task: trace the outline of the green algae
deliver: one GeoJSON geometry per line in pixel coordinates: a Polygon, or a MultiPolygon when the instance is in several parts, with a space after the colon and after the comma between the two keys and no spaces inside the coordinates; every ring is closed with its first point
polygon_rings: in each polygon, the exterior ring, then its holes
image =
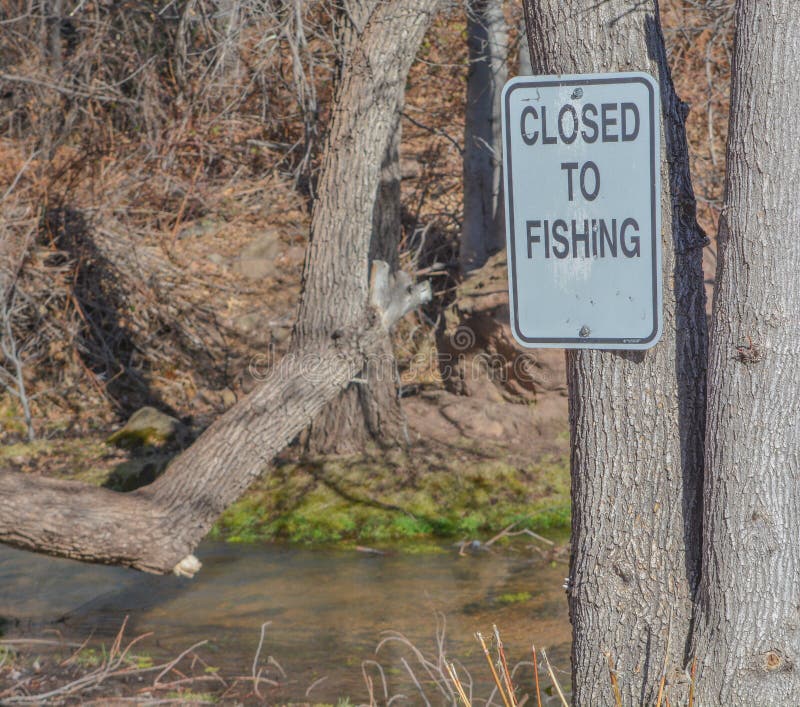
{"type": "Polygon", "coordinates": [[[522,603],[531,600],[533,595],[529,592],[525,591],[526,592],[510,593],[503,594],[497,597],[497,602],[506,605],[522,603]]]}
{"type": "Polygon", "coordinates": [[[238,543],[280,539],[301,543],[353,542],[386,543],[416,541],[434,537],[471,537],[495,533],[512,524],[518,529],[527,528],[536,532],[563,531],[569,524],[569,473],[566,459],[549,457],[529,466],[517,466],[498,460],[466,460],[457,456],[422,460],[405,454],[394,453],[386,455],[340,458],[304,464],[286,464],[273,469],[240,500],[225,512],[212,531],[212,537],[238,543]]]}

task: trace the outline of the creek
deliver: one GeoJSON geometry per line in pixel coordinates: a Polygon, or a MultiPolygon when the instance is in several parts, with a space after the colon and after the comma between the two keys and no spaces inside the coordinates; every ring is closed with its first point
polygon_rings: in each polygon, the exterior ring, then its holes
{"type": "MultiPolygon", "coordinates": [[[[418,553],[396,550],[383,555],[339,548],[309,548],[295,545],[204,542],[197,553],[204,566],[194,579],[150,576],[121,568],[89,565],[27,553],[0,546],[0,616],[8,620],[6,636],[52,637],[56,631],[67,639],[81,641],[91,634],[91,645],[109,644],[128,615],[127,638],[151,631],[153,635],[136,647],[158,658],[174,656],[197,641],[209,641],[197,652],[223,675],[249,675],[265,621],[261,661],[267,677],[279,679],[281,686],[270,693],[271,700],[307,700],[333,703],[345,696],[358,703],[367,699],[361,662],[372,659],[380,663],[390,684],[390,694],[403,693],[416,705],[404,661],[425,677],[410,647],[394,641],[375,653],[376,646],[389,630],[399,632],[426,655],[437,655],[436,629],[445,621],[445,647],[449,659],[459,659],[474,681],[475,697],[488,697],[493,682],[474,632],[491,636],[493,624],[498,626],[510,664],[530,660],[531,641],[546,649],[553,666],[568,671],[570,634],[563,582],[569,568],[563,561],[552,562],[522,545],[462,555],[450,544],[436,552],[418,553]],[[267,657],[273,656],[287,675],[282,679],[267,657]]],[[[528,667],[519,672],[519,680],[526,682],[532,678],[528,667]]],[[[570,682],[567,672],[558,672],[562,685],[570,682]]]]}

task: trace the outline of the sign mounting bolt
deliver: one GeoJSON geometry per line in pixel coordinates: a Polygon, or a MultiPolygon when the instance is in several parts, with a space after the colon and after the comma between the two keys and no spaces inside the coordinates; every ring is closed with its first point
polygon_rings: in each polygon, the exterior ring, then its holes
{"type": "Polygon", "coordinates": [[[583,325],[580,330],[579,332],[579,336],[584,338],[589,336],[591,334],[591,330],[590,329],[587,325],[583,325]]]}

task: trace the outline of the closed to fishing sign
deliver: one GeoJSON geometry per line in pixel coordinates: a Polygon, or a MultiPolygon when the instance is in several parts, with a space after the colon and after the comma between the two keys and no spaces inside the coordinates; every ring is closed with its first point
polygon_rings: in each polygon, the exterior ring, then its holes
{"type": "Polygon", "coordinates": [[[511,320],[514,336],[524,347],[539,348],[647,349],[657,343],[662,330],[659,92],[654,78],[642,73],[518,77],[506,83],[502,98],[503,155],[511,320]]]}

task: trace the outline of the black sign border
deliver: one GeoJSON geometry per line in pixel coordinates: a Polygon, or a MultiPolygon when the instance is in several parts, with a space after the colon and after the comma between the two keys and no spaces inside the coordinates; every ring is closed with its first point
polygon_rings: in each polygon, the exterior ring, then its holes
{"type": "Polygon", "coordinates": [[[509,261],[512,269],[511,278],[513,305],[513,323],[515,335],[527,344],[582,344],[581,348],[591,348],[591,344],[620,344],[620,349],[624,350],[626,345],[642,346],[654,340],[659,335],[658,274],[660,238],[661,234],[656,232],[657,202],[655,174],[657,159],[655,152],[655,99],[653,83],[641,76],[622,76],[618,77],[575,79],[551,79],[538,80],[533,77],[529,80],[513,84],[505,93],[506,132],[507,138],[506,153],[507,195],[509,211],[508,225],[510,238],[509,261]],[[511,147],[510,104],[511,94],[518,89],[530,88],[580,86],[622,83],[641,83],[647,87],[649,100],[651,175],[651,209],[653,309],[653,330],[647,337],[639,339],[627,338],[598,338],[584,337],[562,338],[533,338],[525,336],[521,331],[519,319],[514,221],[511,147]]]}

